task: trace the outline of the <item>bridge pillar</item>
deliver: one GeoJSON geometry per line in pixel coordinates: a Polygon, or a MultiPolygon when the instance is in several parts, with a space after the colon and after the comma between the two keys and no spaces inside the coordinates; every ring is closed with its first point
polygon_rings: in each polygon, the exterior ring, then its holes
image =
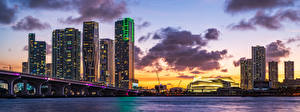
{"type": "Polygon", "coordinates": [[[36,94],[37,96],[41,96],[42,94],[41,88],[43,83],[41,82],[36,84],[35,83],[36,89],[36,94]]]}
{"type": "Polygon", "coordinates": [[[51,84],[46,85],[48,86],[46,95],[49,96],[53,95],[52,94],[52,88],[51,84]]]}
{"type": "Polygon", "coordinates": [[[8,84],[8,91],[9,95],[14,96],[15,96],[14,91],[14,80],[7,80],[8,84]]]}
{"type": "Polygon", "coordinates": [[[26,94],[24,95],[28,95],[27,85],[27,81],[25,80],[22,81],[23,83],[24,90],[22,92],[26,94]]]}

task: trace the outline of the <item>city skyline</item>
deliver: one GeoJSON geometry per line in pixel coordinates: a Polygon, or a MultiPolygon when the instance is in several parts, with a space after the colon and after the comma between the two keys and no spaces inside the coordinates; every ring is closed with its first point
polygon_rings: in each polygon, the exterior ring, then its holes
{"type": "MultiPolygon", "coordinates": [[[[284,68],[283,70],[284,61],[293,60],[295,63],[295,78],[299,78],[299,69],[296,67],[300,65],[298,57],[300,54],[296,51],[299,50],[296,36],[297,37],[299,33],[298,28],[293,22],[285,21],[280,25],[284,28],[274,30],[263,27],[259,27],[254,30],[244,30],[246,31],[228,29],[227,26],[249,16],[254,16],[259,14],[263,15],[265,13],[248,12],[250,13],[239,14],[242,16],[231,16],[227,11],[235,13],[236,9],[231,9],[227,3],[221,2],[214,0],[209,1],[207,0],[190,2],[176,1],[152,2],[142,1],[138,3],[134,3],[128,2],[125,6],[119,1],[113,2],[118,6],[124,6],[123,10],[127,9],[128,13],[123,13],[121,9],[121,15],[111,18],[101,18],[93,16],[87,20],[99,22],[99,39],[107,38],[114,39],[114,23],[118,18],[127,17],[132,17],[136,22],[135,45],[141,49],[141,60],[147,60],[143,56],[149,57],[156,53],[162,53],[153,48],[166,48],[177,44],[168,44],[170,37],[176,34],[192,39],[188,42],[198,42],[193,40],[195,36],[184,35],[186,31],[192,35],[197,35],[201,34],[198,44],[204,44],[197,46],[202,48],[203,56],[220,56],[220,58],[211,59],[207,57],[208,62],[204,63],[188,64],[183,63],[185,61],[190,62],[181,58],[186,55],[178,55],[175,51],[169,50],[170,52],[166,54],[155,55],[155,59],[150,61],[158,64],[159,66],[155,68],[151,68],[151,64],[141,65],[145,70],[139,68],[135,69],[135,76],[139,81],[139,85],[152,88],[157,82],[155,71],[160,70],[159,75],[162,83],[176,85],[181,79],[183,88],[192,80],[195,75],[211,76],[215,77],[220,76],[228,76],[233,77],[236,82],[239,82],[240,76],[240,67],[232,64],[243,57],[251,58],[250,50],[252,46],[260,45],[266,47],[266,51],[273,51],[276,53],[267,52],[266,60],[270,59],[274,61],[279,61],[278,66],[279,81],[283,81],[284,77],[284,68]],[[180,10],[179,6],[174,5],[167,10],[162,8],[164,5],[177,4],[179,3],[188,8],[180,10]],[[187,18],[179,18],[176,11],[188,12],[191,10],[199,10],[199,14],[191,13],[179,13],[187,18]],[[164,57],[172,56],[168,54],[176,54],[175,62],[164,57]],[[215,12],[215,14],[203,12],[207,9],[215,12]],[[219,33],[214,33],[215,30],[207,30],[214,27],[219,33]],[[204,68],[208,64],[212,64],[210,68],[204,68]],[[214,38],[205,38],[206,33],[210,37],[214,38]],[[277,52],[282,53],[282,55],[276,56],[277,52]],[[225,20],[217,20],[219,16],[225,20]],[[160,42],[163,42],[166,46],[161,46],[160,42]],[[146,40],[144,39],[150,36],[150,39],[146,40]],[[219,8],[225,6],[225,9],[219,8]],[[148,14],[142,14],[148,11],[148,14]],[[156,40],[151,38],[157,37],[156,40]],[[150,8],[154,10],[146,10],[150,8]],[[238,45],[239,49],[235,49],[238,45]],[[161,56],[161,59],[156,58],[161,56]],[[218,35],[216,38],[214,34],[218,35]],[[290,40],[292,37],[294,41],[290,40]],[[212,31],[213,33],[207,33],[212,31]],[[182,62],[176,61],[181,60],[182,62]]],[[[46,41],[46,46],[52,46],[51,34],[53,29],[63,29],[69,27],[73,27],[82,32],[82,21],[76,23],[75,21],[81,19],[75,17],[69,19],[72,24],[61,24],[56,20],[62,18],[67,18],[70,12],[59,11],[52,9],[43,9],[34,13],[38,7],[30,7],[33,9],[27,9],[29,7],[21,6],[20,7],[30,11],[26,12],[21,11],[15,21],[7,25],[1,26],[1,34],[3,34],[1,45],[3,45],[0,51],[5,53],[0,57],[1,69],[7,65],[12,65],[13,70],[22,71],[22,62],[26,62],[27,58],[27,52],[22,49],[27,45],[27,34],[33,31],[36,35],[36,40],[46,41]],[[24,21],[34,18],[39,20],[39,22],[46,23],[52,27],[50,28],[43,24],[41,25],[46,26],[44,30],[35,29],[23,30],[16,30],[22,26],[10,28],[10,26],[16,26],[18,22],[24,17],[24,21]],[[58,17],[48,17],[47,14],[53,10],[58,12],[58,17]],[[39,14],[42,16],[37,16],[39,14]]],[[[11,8],[15,2],[8,1],[8,7],[11,8]]],[[[51,55],[47,54],[47,63],[51,62],[51,55]]],[[[178,42],[179,45],[192,46],[192,44],[182,44],[178,42]]],[[[189,47],[185,47],[186,51],[193,50],[189,47]]],[[[291,5],[287,5],[286,8],[295,8],[291,5]]],[[[272,10],[277,11],[278,7],[274,6],[272,10]]],[[[195,57],[186,56],[186,58],[194,59],[195,57]]],[[[75,13],[80,17],[82,13],[75,13]]],[[[201,59],[200,55],[195,62],[201,59]]],[[[272,15],[272,12],[265,15],[272,15]]],[[[80,73],[83,74],[83,69],[80,73]]]]}

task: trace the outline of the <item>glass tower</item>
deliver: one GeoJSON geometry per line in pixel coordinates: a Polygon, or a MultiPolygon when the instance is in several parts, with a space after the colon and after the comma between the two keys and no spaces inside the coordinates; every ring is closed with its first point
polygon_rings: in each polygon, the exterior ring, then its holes
{"type": "Polygon", "coordinates": [[[52,76],[56,78],[69,79],[76,80],[80,80],[80,44],[81,46],[80,31],[77,29],[71,28],[68,28],[64,29],[58,29],[53,31],[52,36],[52,76]]]}
{"type": "Polygon", "coordinates": [[[45,71],[46,53],[46,43],[43,41],[35,41],[35,34],[33,33],[29,33],[29,37],[28,54],[28,63],[29,73],[35,75],[39,75],[43,76],[45,75],[45,71]]]}
{"type": "Polygon", "coordinates": [[[88,21],[83,23],[83,44],[82,48],[83,62],[83,72],[84,80],[86,81],[95,82],[99,81],[99,70],[98,72],[99,65],[98,67],[99,59],[99,26],[97,22],[92,21],[88,21]]]}
{"type": "Polygon", "coordinates": [[[114,83],[114,44],[113,40],[109,39],[101,39],[100,42],[100,81],[102,81],[106,83],[106,85],[113,85],[114,83]]]}
{"type": "Polygon", "coordinates": [[[134,79],[134,20],[130,18],[125,18],[115,22],[115,86],[119,88],[131,89],[132,87],[132,83],[134,79]]]}

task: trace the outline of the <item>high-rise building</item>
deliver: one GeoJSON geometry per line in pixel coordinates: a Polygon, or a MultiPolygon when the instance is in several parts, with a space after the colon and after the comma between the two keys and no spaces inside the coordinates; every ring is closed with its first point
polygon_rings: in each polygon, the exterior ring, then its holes
{"type": "Polygon", "coordinates": [[[284,62],[285,72],[285,79],[283,80],[287,81],[290,80],[294,80],[294,62],[292,61],[286,61],[284,62]]]}
{"type": "Polygon", "coordinates": [[[114,44],[113,40],[109,39],[101,39],[100,42],[100,81],[102,81],[106,83],[108,85],[113,85],[114,83],[114,66],[114,44]]]}
{"type": "Polygon", "coordinates": [[[262,46],[253,46],[252,49],[252,58],[253,64],[252,69],[253,73],[252,71],[253,79],[255,81],[265,81],[265,71],[266,67],[265,63],[266,65],[265,57],[266,59],[265,54],[265,48],[262,46]]]}
{"type": "Polygon", "coordinates": [[[36,41],[35,38],[35,34],[33,33],[29,33],[29,37],[28,52],[28,63],[29,73],[35,75],[40,75],[44,76],[45,75],[45,71],[46,53],[46,42],[42,41],[36,41]]]}
{"type": "Polygon", "coordinates": [[[28,73],[29,68],[28,67],[28,62],[22,62],[22,73],[28,73]]]}
{"type": "Polygon", "coordinates": [[[52,77],[52,63],[47,63],[46,66],[46,76],[48,77],[52,77]]]}
{"type": "Polygon", "coordinates": [[[131,89],[132,87],[132,83],[134,79],[134,20],[130,18],[125,18],[115,22],[115,86],[121,88],[131,89]]]}
{"type": "Polygon", "coordinates": [[[241,69],[240,67],[241,71],[240,69],[241,74],[240,72],[241,75],[240,78],[241,76],[240,81],[240,87],[243,89],[253,89],[253,85],[252,82],[253,84],[252,68],[252,59],[246,59],[244,60],[240,60],[240,65],[241,69]]]}
{"type": "Polygon", "coordinates": [[[98,67],[99,61],[99,26],[97,22],[92,21],[88,21],[83,23],[83,43],[82,47],[83,63],[83,72],[84,80],[86,81],[95,82],[99,81],[99,70],[98,72],[99,66],[98,67]]]}
{"type": "Polygon", "coordinates": [[[278,82],[278,62],[272,61],[268,63],[269,78],[270,87],[273,88],[277,88],[278,82]]]}
{"type": "Polygon", "coordinates": [[[56,78],[69,79],[76,80],[80,80],[80,47],[81,43],[80,32],[78,29],[72,28],[68,28],[64,29],[58,29],[53,31],[52,36],[52,76],[56,78]]]}

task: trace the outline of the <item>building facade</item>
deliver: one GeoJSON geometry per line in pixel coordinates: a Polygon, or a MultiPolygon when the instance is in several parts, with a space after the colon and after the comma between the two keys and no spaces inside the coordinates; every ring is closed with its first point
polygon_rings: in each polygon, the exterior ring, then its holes
{"type": "Polygon", "coordinates": [[[81,43],[80,32],[78,29],[72,28],[68,28],[64,29],[58,29],[53,31],[52,36],[52,76],[56,78],[68,79],[75,80],[80,80],[80,47],[81,43]]]}
{"type": "Polygon", "coordinates": [[[294,62],[292,61],[286,61],[284,62],[284,66],[285,70],[284,68],[285,74],[285,79],[283,79],[287,81],[290,80],[294,80],[294,62]]]}
{"type": "Polygon", "coordinates": [[[113,40],[109,39],[101,39],[100,42],[100,81],[106,82],[104,83],[107,85],[111,85],[111,87],[114,83],[114,66],[115,68],[114,61],[114,44],[113,40]]]}
{"type": "Polygon", "coordinates": [[[35,75],[39,75],[43,76],[45,75],[45,71],[46,53],[46,42],[42,41],[36,41],[35,38],[35,34],[33,33],[29,33],[28,37],[29,41],[28,46],[28,63],[29,73],[35,75]]]}
{"type": "Polygon", "coordinates": [[[46,66],[46,76],[48,77],[52,77],[52,63],[47,63],[46,66]]]}
{"type": "Polygon", "coordinates": [[[98,82],[99,80],[99,65],[98,67],[99,61],[99,24],[96,22],[93,21],[83,22],[83,43],[82,47],[83,65],[83,72],[84,80],[87,81],[94,82],[98,82]]]}
{"type": "Polygon", "coordinates": [[[252,68],[252,59],[246,59],[244,60],[240,60],[240,68],[241,66],[240,70],[241,68],[240,73],[241,71],[240,75],[241,73],[240,78],[240,87],[243,89],[248,89],[246,90],[253,89],[253,85],[252,82],[253,84],[252,68]]]}
{"type": "Polygon", "coordinates": [[[134,20],[130,18],[124,18],[124,19],[116,21],[115,24],[115,86],[119,88],[123,88],[130,89],[132,88],[132,83],[134,79],[134,20]]]}
{"type": "Polygon", "coordinates": [[[265,72],[266,67],[265,63],[266,65],[265,57],[266,59],[265,54],[265,48],[262,46],[256,46],[252,47],[252,58],[253,64],[252,69],[253,81],[265,81],[265,72]]]}
{"type": "Polygon", "coordinates": [[[22,73],[29,73],[28,70],[29,70],[28,66],[28,62],[22,62],[22,73]]]}
{"type": "Polygon", "coordinates": [[[270,62],[268,62],[268,67],[269,75],[269,79],[270,87],[273,88],[277,88],[278,86],[278,62],[272,61],[270,62]]]}

